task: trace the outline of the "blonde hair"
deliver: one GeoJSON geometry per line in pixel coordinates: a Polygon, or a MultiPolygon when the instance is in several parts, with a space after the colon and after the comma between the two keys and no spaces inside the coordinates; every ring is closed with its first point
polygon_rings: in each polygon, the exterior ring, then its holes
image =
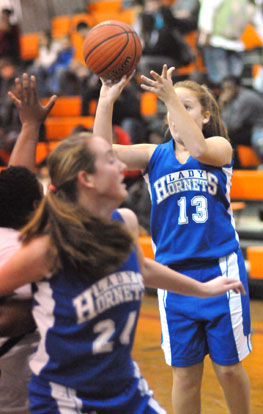
{"type": "Polygon", "coordinates": [[[89,148],[88,142],[92,139],[92,134],[86,133],[81,133],[64,140],[50,155],[48,159],[48,168],[52,184],[57,191],[49,191],[44,198],[30,223],[22,230],[21,237],[22,242],[27,243],[37,235],[48,233],[50,237],[50,244],[49,255],[52,260],[55,270],[70,266],[78,270],[80,276],[88,277],[93,280],[113,271],[127,258],[133,247],[133,239],[126,229],[122,222],[102,220],[90,214],[77,204],[77,177],[79,171],[84,170],[92,174],[95,170],[95,155],[89,148]]]}

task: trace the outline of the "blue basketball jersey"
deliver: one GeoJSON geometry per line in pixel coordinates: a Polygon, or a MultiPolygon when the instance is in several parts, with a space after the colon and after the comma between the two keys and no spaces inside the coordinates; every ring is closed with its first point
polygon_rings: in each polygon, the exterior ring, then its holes
{"type": "MultiPolygon", "coordinates": [[[[62,385],[94,397],[115,395],[122,391],[134,376],[134,366],[131,356],[131,352],[140,305],[144,289],[143,281],[139,268],[135,249],[129,257],[114,273],[110,274],[95,282],[85,281],[76,275],[73,269],[64,269],[35,284],[33,313],[39,329],[41,338],[37,351],[30,364],[33,374],[46,383],[53,383],[62,385]]],[[[121,220],[119,213],[115,211],[113,218],[121,220]]]]}
{"type": "Polygon", "coordinates": [[[151,233],[155,251],[155,259],[162,264],[189,264],[189,260],[193,263],[198,262],[216,260],[237,250],[239,246],[239,240],[236,231],[230,201],[230,191],[232,172],[232,164],[221,167],[210,166],[200,162],[190,156],[183,165],[177,159],[174,152],[174,142],[172,138],[169,142],[157,146],[150,160],[147,171],[145,172],[144,177],[148,185],[152,201],[151,224],[151,233]]]}

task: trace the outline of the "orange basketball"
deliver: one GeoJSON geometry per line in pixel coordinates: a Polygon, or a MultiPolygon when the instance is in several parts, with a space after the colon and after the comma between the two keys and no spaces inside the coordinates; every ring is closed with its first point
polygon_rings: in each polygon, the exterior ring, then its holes
{"type": "Polygon", "coordinates": [[[137,34],[132,27],[125,23],[119,21],[111,20],[109,21],[105,21],[92,28],[87,35],[83,45],[83,55],[85,62],[89,69],[103,79],[115,81],[120,79],[123,75],[130,74],[136,67],[140,59],[142,52],[142,48],[140,40],[137,34]]]}

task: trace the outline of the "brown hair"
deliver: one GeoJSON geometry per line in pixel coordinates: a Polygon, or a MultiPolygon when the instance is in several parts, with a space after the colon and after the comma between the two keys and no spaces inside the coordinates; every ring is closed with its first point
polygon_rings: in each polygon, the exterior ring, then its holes
{"type": "Polygon", "coordinates": [[[32,220],[23,230],[21,234],[21,239],[25,244],[39,235],[48,233],[50,237],[50,244],[49,255],[52,260],[55,271],[62,268],[72,267],[78,270],[80,276],[88,278],[92,280],[100,278],[113,271],[127,258],[133,247],[133,239],[126,229],[122,222],[102,220],[90,214],[77,204],[77,177],[79,171],[84,170],[92,174],[95,170],[95,155],[89,148],[88,142],[93,136],[88,133],[81,133],[64,140],[50,155],[48,161],[48,167],[52,184],[57,191],[49,191],[42,201],[32,220]]]}
{"type": "Polygon", "coordinates": [[[203,112],[208,111],[210,112],[210,118],[208,123],[203,125],[203,133],[206,138],[213,136],[220,136],[225,137],[229,142],[230,140],[228,134],[227,129],[224,125],[221,118],[220,113],[219,107],[212,93],[206,85],[201,85],[194,81],[190,80],[186,80],[174,83],[174,88],[178,88],[181,87],[189,89],[194,92],[201,105],[203,109],[203,112]]]}

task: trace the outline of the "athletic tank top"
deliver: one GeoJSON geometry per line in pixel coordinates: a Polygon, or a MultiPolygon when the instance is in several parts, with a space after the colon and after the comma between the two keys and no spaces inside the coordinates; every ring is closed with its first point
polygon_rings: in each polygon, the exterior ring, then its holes
{"type": "Polygon", "coordinates": [[[239,245],[238,236],[236,232],[230,200],[230,191],[232,172],[232,164],[221,167],[210,166],[202,163],[190,156],[183,165],[175,158],[173,138],[168,142],[157,146],[151,158],[144,177],[148,185],[152,201],[151,222],[151,231],[155,254],[155,259],[162,264],[186,264],[213,260],[224,256],[238,249],[239,245]]]}
{"type": "MultiPolygon", "coordinates": [[[[113,395],[124,389],[134,375],[134,368],[131,357],[131,351],[142,297],[144,290],[143,280],[139,268],[136,251],[134,250],[126,261],[114,272],[93,283],[84,281],[70,269],[64,269],[54,274],[49,278],[36,283],[35,286],[33,314],[40,331],[41,338],[38,349],[30,364],[32,371],[42,379],[73,388],[77,390],[98,397],[102,392],[104,397],[108,395],[113,395]]],[[[113,219],[122,220],[120,214],[116,211],[113,215],[113,219]]]]}

